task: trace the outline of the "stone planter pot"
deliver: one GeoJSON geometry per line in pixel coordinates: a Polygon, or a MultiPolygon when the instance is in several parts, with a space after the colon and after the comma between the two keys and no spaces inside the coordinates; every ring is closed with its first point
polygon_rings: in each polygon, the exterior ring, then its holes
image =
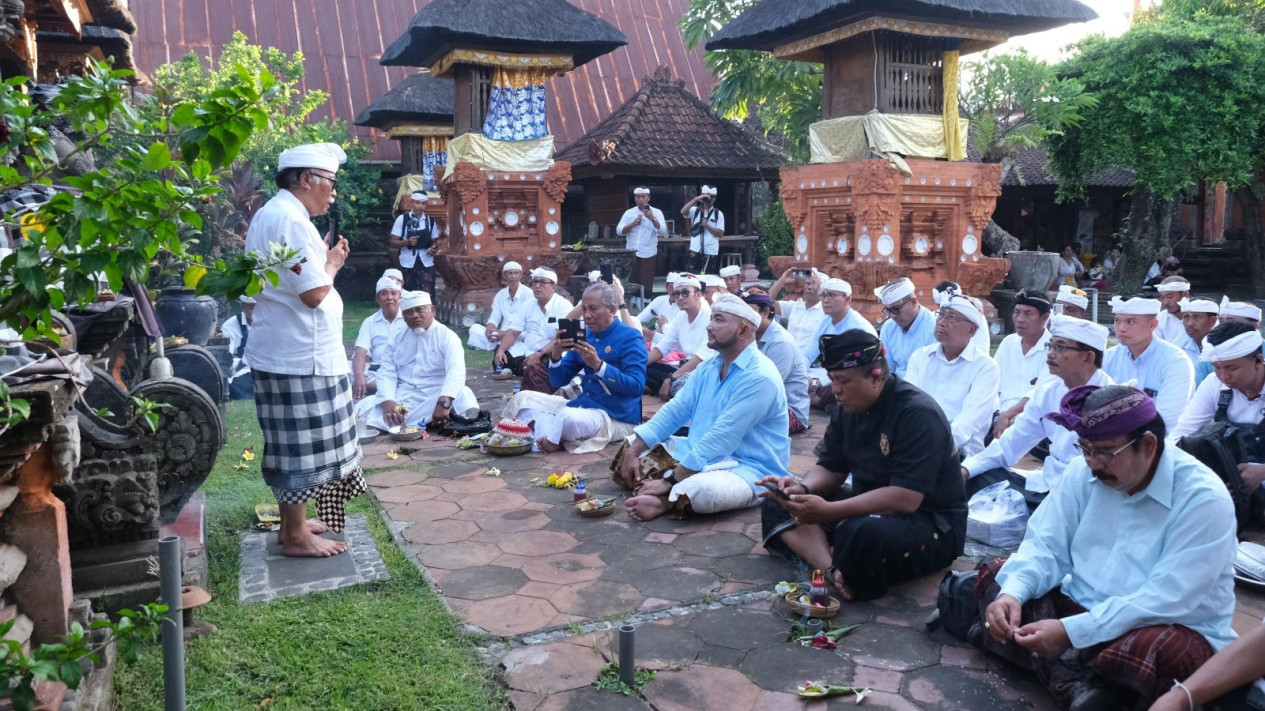
{"type": "Polygon", "coordinates": [[[615,275],[624,283],[629,282],[635,256],[635,250],[619,249],[608,249],[591,247],[581,252],[583,256],[577,273],[585,275],[590,271],[598,271],[603,264],[610,264],[615,275]]]}
{"type": "Polygon", "coordinates": [[[186,338],[190,344],[205,346],[216,327],[217,309],[213,298],[209,296],[197,296],[195,291],[176,286],[164,288],[154,307],[165,336],[180,336],[186,338]]]}
{"type": "Polygon", "coordinates": [[[1060,257],[1057,253],[1030,251],[1015,251],[1005,255],[1010,261],[1011,282],[1016,291],[1028,289],[1046,291],[1057,276],[1060,257]]]}

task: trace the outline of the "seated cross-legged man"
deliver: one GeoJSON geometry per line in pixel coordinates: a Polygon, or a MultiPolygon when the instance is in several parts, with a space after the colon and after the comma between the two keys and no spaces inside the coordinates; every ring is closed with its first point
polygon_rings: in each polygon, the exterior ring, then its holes
{"type": "Polygon", "coordinates": [[[1035,386],[1052,378],[1047,369],[1047,343],[1051,336],[1046,326],[1050,317],[1051,304],[1045,292],[1022,290],[1016,293],[1012,315],[1015,332],[1005,337],[997,348],[994,358],[999,365],[1001,377],[997,418],[986,444],[1003,433],[1024,409],[1035,386]]]}
{"type": "Polygon", "coordinates": [[[465,385],[466,372],[463,347],[460,338],[444,325],[435,320],[435,310],[427,291],[405,292],[400,304],[400,309],[408,328],[397,333],[387,350],[377,377],[378,389],[375,397],[364,399],[357,404],[357,415],[365,415],[370,426],[384,430],[400,425],[414,425],[424,420],[428,424],[442,424],[456,417],[471,418],[479,416],[478,402],[472,390],[465,385]]]}
{"type": "Polygon", "coordinates": [[[785,475],[788,466],[790,446],[787,402],[780,374],[774,364],[760,352],[755,340],[759,319],[748,305],[732,294],[720,294],[712,306],[707,334],[714,356],[701,364],[680,392],[647,422],[634,429],[634,434],[618,455],[612,470],[617,482],[638,494],[625,502],[630,517],[645,521],[669,512],[708,514],[756,505],[755,481],[764,477],[785,475]],[[642,457],[660,442],[677,463],[660,478],[645,480],[642,457]],[[689,435],[679,439],[672,434],[688,423],[689,435]]]}
{"type": "Polygon", "coordinates": [[[501,278],[505,286],[495,295],[488,320],[485,324],[474,324],[470,327],[468,342],[471,348],[482,350],[496,351],[504,330],[517,314],[525,310],[535,300],[532,291],[521,283],[523,274],[521,265],[515,261],[508,261],[502,266],[501,278]]]}
{"type": "Polygon", "coordinates": [[[376,372],[380,367],[387,348],[398,332],[406,329],[405,323],[399,312],[399,307],[402,291],[395,281],[385,275],[377,281],[375,299],[380,308],[362,322],[354,346],[352,365],[354,399],[361,400],[367,395],[376,392],[376,372]]]}
{"type": "Polygon", "coordinates": [[[1061,481],[1032,516],[1019,550],[997,569],[995,563],[983,566],[976,591],[983,621],[982,639],[985,649],[1033,671],[1060,704],[1081,711],[1143,707],[1168,690],[1174,679],[1183,679],[1235,638],[1230,625],[1235,606],[1233,564],[1236,548],[1234,507],[1225,487],[1215,474],[1179,448],[1165,445],[1165,425],[1151,397],[1134,388],[1114,384],[1106,387],[1082,386],[1066,393],[1055,421],[1078,434],[1084,458],[1069,465],[1061,481]]]}
{"type": "Polygon", "coordinates": [[[713,351],[708,347],[708,328],[710,321],[710,306],[703,294],[703,282],[692,274],[683,274],[679,278],[672,293],[679,311],[665,327],[663,337],[651,349],[648,356],[647,383],[648,390],[666,400],[674,396],[688,381],[691,374],[700,364],[713,355],[713,351]],[[684,359],[668,363],[664,358],[673,354],[682,354],[684,359]]]}
{"type": "Polygon", "coordinates": [[[775,554],[792,554],[809,566],[828,571],[827,581],[847,600],[868,600],[884,596],[890,584],[943,569],[963,552],[968,512],[952,432],[943,412],[926,393],[890,374],[878,338],[868,332],[854,330],[822,338],[823,357],[838,403],[817,452],[819,461],[802,477],[766,478],[757,484],[775,484],[783,495],[761,492],[764,546],[775,554]],[[852,474],[851,496],[844,494],[844,481],[852,474]]]}
{"type": "Polygon", "coordinates": [[[578,454],[600,450],[610,442],[626,438],[641,420],[641,397],[645,385],[646,349],[640,331],[617,318],[623,295],[612,285],[596,282],[584,291],[580,302],[586,330],[584,340],[572,340],[559,331],[548,349],[548,373],[552,386],[559,388],[581,375],[580,395],[572,400],[537,392],[523,391],[515,395],[502,413],[502,417],[516,417],[531,424],[538,449],[549,452],[565,447],[569,452],[578,454]]]}
{"type": "Polygon", "coordinates": [[[530,285],[535,300],[516,314],[511,321],[506,324],[502,339],[494,356],[494,362],[508,368],[517,376],[522,378],[521,389],[552,394],[554,388],[550,386],[544,363],[546,355],[545,350],[552,342],[559,325],[559,320],[568,317],[574,306],[570,301],[556,293],[558,275],[548,267],[532,269],[530,285]]]}
{"type": "Polygon", "coordinates": [[[1108,333],[1107,328],[1091,321],[1056,314],[1049,319],[1049,337],[1045,342],[1046,365],[1053,378],[1037,385],[1027,405],[999,438],[992,441],[982,452],[966,458],[962,465],[963,477],[967,479],[967,496],[1003,479],[1023,493],[1031,506],[1036,507],[1060,481],[1069,463],[1079,460],[1078,435],[1056,423],[1047,416],[1058,413],[1062,398],[1070,389],[1084,385],[1103,386],[1114,383],[1101,369],[1108,333]],[[1049,451],[1040,469],[1021,474],[1014,468],[1043,439],[1050,439],[1049,451]]]}

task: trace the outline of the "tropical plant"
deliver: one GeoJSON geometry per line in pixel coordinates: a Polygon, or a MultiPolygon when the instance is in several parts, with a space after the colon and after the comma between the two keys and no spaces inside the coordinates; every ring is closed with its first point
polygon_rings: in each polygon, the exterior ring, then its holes
{"type": "Polygon", "coordinates": [[[763,263],[762,267],[767,268],[768,257],[792,254],[794,245],[794,231],[784,211],[781,197],[768,204],[760,219],[759,235],[760,233],[759,248],[763,263]]]}

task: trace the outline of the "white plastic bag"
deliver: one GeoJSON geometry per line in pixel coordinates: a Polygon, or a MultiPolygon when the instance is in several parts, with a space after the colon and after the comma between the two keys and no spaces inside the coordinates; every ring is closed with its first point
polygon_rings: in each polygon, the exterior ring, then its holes
{"type": "Polygon", "coordinates": [[[967,536],[991,546],[1006,548],[1017,547],[1023,538],[1029,515],[1028,508],[1023,494],[1010,486],[1009,481],[1002,481],[984,488],[971,497],[968,504],[969,510],[967,536]]]}

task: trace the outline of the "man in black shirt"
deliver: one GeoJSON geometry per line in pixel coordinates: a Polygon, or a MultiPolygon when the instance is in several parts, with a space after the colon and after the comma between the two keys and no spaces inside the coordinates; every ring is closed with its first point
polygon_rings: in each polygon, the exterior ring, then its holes
{"type": "Polygon", "coordinates": [[[889,584],[946,568],[963,550],[968,512],[958,457],[947,418],[929,395],[890,373],[878,338],[857,329],[821,337],[821,352],[838,405],[817,450],[818,462],[802,477],[768,477],[756,483],[775,484],[784,496],[762,491],[764,544],[771,552],[797,556],[811,567],[826,570],[828,580],[846,600],[868,600],[883,596],[889,584]],[[843,482],[850,473],[854,482],[848,494],[843,482]]]}

